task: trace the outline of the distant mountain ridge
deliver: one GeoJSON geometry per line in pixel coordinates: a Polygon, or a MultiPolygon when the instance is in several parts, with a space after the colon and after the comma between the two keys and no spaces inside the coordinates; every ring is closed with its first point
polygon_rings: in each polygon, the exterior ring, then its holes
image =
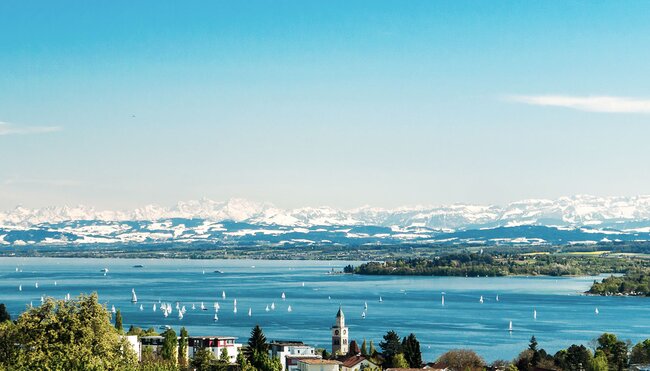
{"type": "Polygon", "coordinates": [[[21,207],[0,213],[0,226],[26,226],[58,222],[81,220],[116,221],[151,221],[177,218],[243,222],[267,225],[294,226],[313,226],[322,225],[423,227],[449,230],[518,225],[583,226],[608,225],[614,223],[650,220],[650,195],[627,197],[601,197],[580,195],[560,198],[554,200],[536,199],[517,201],[504,206],[490,205],[456,204],[429,207],[419,206],[390,209],[367,207],[344,210],[327,207],[308,207],[285,210],[268,203],[260,203],[236,198],[221,202],[204,199],[194,201],[178,202],[173,208],[151,205],[126,211],[97,210],[91,207],[81,206],[71,207],[67,206],[32,209],[21,207]]]}
{"type": "Polygon", "coordinates": [[[599,197],[582,195],[549,200],[526,200],[511,203],[505,206],[460,204],[431,207],[418,206],[389,209],[367,207],[345,210],[323,207],[314,208],[280,209],[269,203],[258,203],[236,198],[222,202],[203,199],[198,201],[180,202],[169,208],[152,205],[128,211],[103,211],[84,206],[31,209],[19,207],[7,212],[0,212],[0,246],[51,245],[181,243],[206,243],[226,245],[266,245],[270,246],[317,245],[462,244],[504,245],[592,244],[597,242],[636,241],[650,241],[650,196],[620,197],[599,197]]]}

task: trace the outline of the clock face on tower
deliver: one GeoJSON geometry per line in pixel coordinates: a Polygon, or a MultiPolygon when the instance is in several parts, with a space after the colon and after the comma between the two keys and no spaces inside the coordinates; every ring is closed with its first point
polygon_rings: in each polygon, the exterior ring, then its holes
{"type": "Polygon", "coordinates": [[[345,330],[343,330],[343,335],[346,335],[347,331],[345,330]]]}
{"type": "Polygon", "coordinates": [[[339,330],[335,330],[335,335],[339,335],[339,330]]]}

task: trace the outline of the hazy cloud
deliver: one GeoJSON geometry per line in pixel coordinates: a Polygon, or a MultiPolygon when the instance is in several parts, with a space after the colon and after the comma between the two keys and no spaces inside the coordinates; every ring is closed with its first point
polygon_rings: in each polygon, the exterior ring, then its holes
{"type": "Polygon", "coordinates": [[[12,124],[13,123],[0,122],[0,136],[7,135],[18,135],[37,134],[54,132],[63,130],[58,126],[31,126],[12,124]]]}
{"type": "Polygon", "coordinates": [[[635,113],[650,114],[650,99],[644,99],[624,97],[604,96],[585,96],[547,95],[517,95],[507,97],[507,100],[532,105],[561,107],[583,111],[594,112],[621,113],[635,113]]]}

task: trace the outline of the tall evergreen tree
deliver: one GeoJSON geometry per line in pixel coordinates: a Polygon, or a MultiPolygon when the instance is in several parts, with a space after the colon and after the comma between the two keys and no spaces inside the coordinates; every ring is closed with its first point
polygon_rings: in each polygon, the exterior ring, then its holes
{"type": "Polygon", "coordinates": [[[219,360],[222,362],[230,364],[230,358],[229,356],[227,347],[225,347],[221,349],[219,360]]]}
{"type": "Polygon", "coordinates": [[[394,331],[392,330],[387,332],[387,334],[383,336],[384,341],[379,343],[383,356],[387,359],[388,364],[392,364],[393,357],[397,354],[401,352],[401,344],[399,335],[394,331]]]}
{"type": "Polygon", "coordinates": [[[183,367],[187,366],[188,362],[188,338],[189,334],[185,327],[182,327],[180,331],[180,338],[178,346],[178,356],[179,364],[183,367]]]}
{"type": "Polygon", "coordinates": [[[11,320],[11,316],[10,315],[6,309],[6,307],[4,303],[0,303],[0,323],[11,320]]]}
{"type": "Polygon", "coordinates": [[[370,356],[374,356],[376,352],[376,351],[373,340],[370,340],[369,345],[369,349],[368,353],[370,356]]]}
{"type": "Polygon", "coordinates": [[[533,367],[536,367],[539,363],[541,357],[540,356],[538,348],[538,343],[534,335],[533,335],[530,340],[529,345],[529,349],[532,353],[531,360],[530,362],[533,367]]]}
{"type": "Polygon", "coordinates": [[[419,342],[416,337],[412,332],[409,336],[404,338],[402,342],[402,351],[406,360],[408,363],[410,368],[421,368],[422,364],[422,356],[419,342]]]}
{"type": "Polygon", "coordinates": [[[365,356],[368,355],[368,350],[367,345],[365,337],[362,343],[361,350],[361,354],[365,356]]]}
{"type": "Polygon", "coordinates": [[[121,310],[117,310],[115,318],[115,327],[121,334],[123,331],[123,323],[122,319],[121,310]]]}
{"type": "Polygon", "coordinates": [[[166,360],[170,361],[175,364],[177,361],[177,346],[178,341],[176,333],[173,329],[169,328],[161,335],[164,337],[163,342],[163,346],[161,352],[161,357],[166,360]]]}
{"type": "Polygon", "coordinates": [[[249,360],[253,353],[268,353],[268,347],[267,340],[260,326],[256,325],[251,331],[251,335],[248,341],[250,355],[249,353],[249,360]]]}

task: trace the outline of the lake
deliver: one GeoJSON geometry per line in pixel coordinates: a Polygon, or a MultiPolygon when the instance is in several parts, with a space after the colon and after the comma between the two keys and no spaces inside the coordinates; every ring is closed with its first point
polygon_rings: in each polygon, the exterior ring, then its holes
{"type": "Polygon", "coordinates": [[[535,334],[541,346],[551,353],[575,343],[586,344],[605,331],[636,342],[650,337],[650,299],[635,297],[601,297],[581,295],[597,277],[500,277],[496,278],[360,276],[328,273],[359,262],[325,261],[197,260],[129,259],[0,258],[0,299],[14,317],[31,302],[38,306],[42,294],[61,299],[67,294],[98,292],[100,301],[123,311],[124,328],[134,325],[146,328],[168,325],[178,331],[184,325],[191,335],[239,336],[239,342],[245,343],[254,324],[262,326],[268,339],[297,340],[330,350],[330,333],[339,305],[343,307],[352,341],[374,340],[376,348],[387,330],[396,330],[401,337],[414,332],[420,341],[424,359],[432,361],[444,351],[455,348],[472,348],[488,361],[513,358],[526,347],[530,336],[535,334]],[[181,321],[175,311],[166,319],[160,310],[153,312],[152,306],[160,301],[185,304],[187,312],[181,321]],[[139,303],[130,303],[132,287],[137,292],[139,303]],[[220,304],[217,323],[213,319],[215,301],[220,304]],[[368,306],[366,319],[361,318],[365,301],[368,306]],[[266,312],[265,307],[275,302],[276,310],[266,312]],[[233,299],[237,299],[238,314],[233,312],[233,299]],[[445,292],[445,306],[441,302],[441,292],[445,292]],[[513,332],[508,331],[509,321],[513,321],[513,332]],[[203,301],[208,311],[198,309],[203,301]],[[537,319],[533,318],[533,310],[537,310],[537,319]],[[107,275],[100,271],[108,267],[107,275]],[[222,299],[223,290],[228,298],[222,299]],[[286,300],[280,298],[284,291],[286,300]]]}

